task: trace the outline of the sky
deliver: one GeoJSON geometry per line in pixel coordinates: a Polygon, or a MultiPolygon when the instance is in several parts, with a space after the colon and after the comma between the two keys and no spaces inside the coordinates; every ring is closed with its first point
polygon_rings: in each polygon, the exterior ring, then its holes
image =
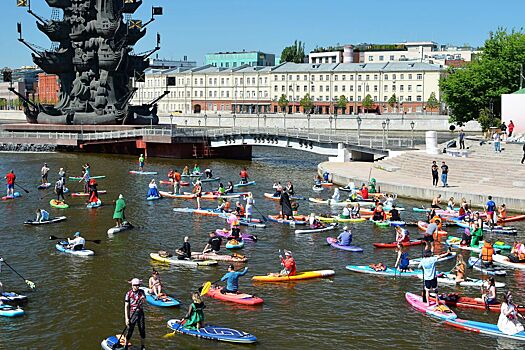
{"type": "MultiPolygon", "coordinates": [[[[372,0],[366,1],[344,0],[189,0],[145,0],[133,18],[147,20],[151,15],[151,6],[162,6],[165,14],[148,26],[148,33],[135,48],[137,53],[149,50],[155,46],[155,32],[161,33],[161,47],[158,58],[179,59],[185,56],[203,65],[205,53],[224,51],[258,50],[279,55],[283,48],[297,40],[305,42],[307,51],[319,47],[339,44],[384,43],[430,40],[442,44],[482,46],[490,31],[495,31],[498,27],[521,29],[523,16],[515,15],[525,13],[525,1],[521,0],[443,0],[439,1],[417,0],[372,0]]],[[[16,0],[0,0],[2,4],[0,16],[0,66],[16,67],[32,64],[30,51],[17,41],[16,22],[22,22],[24,39],[41,47],[50,48],[50,42],[36,27],[34,18],[27,13],[25,8],[16,8],[16,0]]],[[[32,10],[45,19],[51,17],[51,10],[43,0],[32,0],[32,10]]]]}

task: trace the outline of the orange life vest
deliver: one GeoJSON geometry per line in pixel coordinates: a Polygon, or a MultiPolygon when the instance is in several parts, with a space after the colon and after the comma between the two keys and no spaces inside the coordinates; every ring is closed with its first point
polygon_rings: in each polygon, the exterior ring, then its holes
{"type": "Polygon", "coordinates": [[[482,246],[481,254],[481,258],[483,262],[492,262],[493,260],[494,249],[490,243],[485,242],[483,248],[482,246]]]}

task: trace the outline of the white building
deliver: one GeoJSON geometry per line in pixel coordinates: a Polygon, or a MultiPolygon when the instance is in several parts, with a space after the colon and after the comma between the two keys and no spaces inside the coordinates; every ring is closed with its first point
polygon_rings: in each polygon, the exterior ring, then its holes
{"type": "Polygon", "coordinates": [[[331,51],[315,52],[311,52],[308,56],[308,63],[313,64],[320,64],[343,63],[353,63],[353,55],[354,53],[353,46],[349,45],[345,45],[341,50],[331,51]]]}

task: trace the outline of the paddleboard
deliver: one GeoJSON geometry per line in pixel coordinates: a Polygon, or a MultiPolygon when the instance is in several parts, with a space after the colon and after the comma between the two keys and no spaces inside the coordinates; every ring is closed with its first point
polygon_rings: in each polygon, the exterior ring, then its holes
{"type": "MultiPolygon", "coordinates": [[[[90,195],[90,193],[80,192],[76,192],[71,194],[72,197],[89,197],[90,195]]],[[[108,193],[107,192],[107,190],[98,190],[97,193],[99,195],[108,193]]]]}
{"type": "Polygon", "coordinates": [[[151,201],[158,200],[162,198],[161,196],[150,196],[146,198],[147,201],[151,201]]]}
{"type": "Polygon", "coordinates": [[[312,188],[312,190],[316,192],[319,192],[323,191],[324,188],[323,187],[319,187],[314,185],[312,188]]]}
{"type": "MultiPolygon", "coordinates": [[[[106,176],[90,176],[90,179],[102,179],[106,178],[106,176]]],[[[79,181],[83,179],[82,177],[74,177],[70,176],[69,178],[70,180],[74,180],[79,181]]]]}
{"type": "Polygon", "coordinates": [[[180,305],[180,301],[179,301],[174,298],[163,293],[162,293],[161,297],[157,298],[156,297],[155,295],[151,294],[149,288],[143,287],[139,287],[145,292],[146,296],[146,300],[149,304],[160,307],[175,307],[180,305]]]}
{"type": "MultiPolygon", "coordinates": [[[[118,336],[111,336],[105,339],[101,342],[101,346],[103,350],[122,350],[126,347],[124,347],[125,341],[125,335],[119,336],[121,335],[116,335],[118,336]],[[119,343],[119,338],[120,340],[120,345],[115,345],[119,343]]],[[[130,350],[139,350],[141,346],[129,345],[128,348],[130,350]]]]}
{"type": "Polygon", "coordinates": [[[242,293],[239,292],[234,294],[230,293],[224,293],[226,294],[221,293],[221,288],[217,286],[212,286],[209,290],[206,295],[210,297],[218,300],[231,302],[239,304],[248,305],[261,305],[264,301],[263,299],[250,294],[242,293]]]}
{"type": "Polygon", "coordinates": [[[62,216],[58,217],[50,218],[49,220],[41,221],[42,222],[38,221],[28,220],[23,223],[26,225],[42,225],[55,223],[63,221],[67,219],[67,217],[65,216],[62,216]]]}
{"type": "Polygon", "coordinates": [[[446,324],[460,329],[477,333],[506,338],[522,341],[525,341],[525,330],[518,333],[513,335],[509,335],[504,333],[500,331],[496,324],[492,324],[474,321],[461,319],[458,318],[445,321],[446,324]]]}
{"type": "Polygon", "coordinates": [[[507,274],[505,269],[501,267],[495,266],[490,267],[486,267],[482,265],[482,261],[480,258],[476,257],[469,257],[468,264],[470,266],[474,269],[482,272],[482,274],[485,274],[499,276],[504,276],[507,274]]]}
{"type": "MultiPolygon", "coordinates": [[[[439,258],[438,257],[437,263],[438,263],[450,260],[455,259],[457,254],[456,252],[450,252],[449,255],[439,258]]],[[[409,266],[418,266],[421,261],[421,258],[417,258],[415,259],[410,259],[409,262],[409,266]]]]}
{"type": "Polygon", "coordinates": [[[0,316],[7,317],[16,317],[24,315],[24,311],[21,308],[3,304],[4,305],[0,305],[0,316]]]}
{"type": "Polygon", "coordinates": [[[204,183],[205,182],[211,182],[220,181],[220,177],[215,177],[213,178],[209,178],[201,179],[200,181],[204,183]]]}
{"type": "Polygon", "coordinates": [[[238,240],[229,240],[225,245],[226,248],[229,249],[242,249],[244,246],[244,240],[236,241],[238,240]]]}
{"type": "Polygon", "coordinates": [[[333,224],[326,226],[327,227],[312,229],[301,229],[297,230],[296,228],[295,232],[297,234],[308,234],[322,232],[329,231],[334,229],[339,225],[335,224],[333,224]]]}
{"type": "Polygon", "coordinates": [[[27,296],[18,294],[13,292],[3,292],[1,293],[0,294],[0,301],[4,303],[14,303],[18,304],[26,302],[29,298],[27,296]]]}
{"type": "Polygon", "coordinates": [[[404,294],[407,302],[417,310],[425,314],[437,319],[444,320],[449,320],[457,318],[457,316],[448,306],[441,304],[437,305],[435,300],[430,300],[430,305],[423,301],[421,296],[408,292],[404,294]]]}
{"type": "Polygon", "coordinates": [[[326,239],[328,244],[335,248],[347,251],[356,252],[363,252],[363,249],[357,246],[350,245],[348,246],[340,245],[337,240],[336,238],[331,237],[327,237],[327,239],[326,239]]]}
{"type": "Polygon", "coordinates": [[[67,242],[60,242],[55,245],[55,246],[58,251],[70,254],[72,255],[85,257],[88,256],[93,256],[94,252],[91,250],[84,249],[80,250],[74,250],[66,248],[67,242]]]}
{"type": "MultiPolygon", "coordinates": [[[[489,282],[487,280],[475,279],[466,277],[464,281],[460,282],[456,282],[456,276],[450,273],[438,273],[438,285],[443,284],[456,285],[466,287],[475,287],[479,288],[489,282]]],[[[496,288],[501,288],[505,287],[505,283],[497,282],[495,284],[496,288]]],[[[418,276],[421,280],[423,277],[423,275],[418,276]]]]}
{"type": "Polygon", "coordinates": [[[250,181],[246,183],[240,183],[234,184],[234,188],[242,187],[251,186],[256,184],[256,181],[250,181]]]}
{"type": "Polygon", "coordinates": [[[323,278],[330,277],[336,274],[334,270],[319,270],[317,271],[311,271],[299,272],[295,275],[291,276],[273,276],[269,275],[261,276],[256,276],[252,277],[252,280],[258,282],[287,282],[303,280],[311,279],[316,278],[323,278]]]}
{"type": "Polygon", "coordinates": [[[383,271],[377,271],[369,266],[365,265],[347,265],[345,269],[355,272],[392,277],[417,277],[422,274],[422,270],[410,271],[401,271],[396,268],[391,268],[387,267],[387,269],[383,271]]]}
{"type": "Polygon", "coordinates": [[[21,193],[19,192],[14,192],[12,196],[11,195],[7,196],[3,196],[2,199],[3,201],[8,200],[15,199],[21,196],[21,193]]]}
{"type": "Polygon", "coordinates": [[[493,254],[493,262],[499,265],[516,269],[525,269],[525,262],[521,263],[515,263],[510,261],[507,256],[499,254],[493,254]]]}
{"type": "Polygon", "coordinates": [[[51,185],[51,183],[43,183],[45,184],[41,184],[37,186],[37,189],[46,189],[50,187],[51,185]]]}
{"type": "Polygon", "coordinates": [[[86,205],[87,208],[89,209],[93,208],[97,208],[101,206],[102,206],[102,202],[99,198],[98,201],[94,202],[91,202],[86,205]]]}
{"type": "Polygon", "coordinates": [[[296,225],[306,225],[307,221],[305,220],[291,220],[279,218],[277,215],[268,215],[268,220],[274,222],[281,223],[279,224],[296,225]]]}
{"type": "Polygon", "coordinates": [[[66,209],[70,206],[63,201],[59,201],[55,199],[53,199],[49,202],[52,207],[60,209],[66,209]]]}
{"type": "MultiPolygon", "coordinates": [[[[440,294],[439,297],[446,305],[454,307],[465,308],[477,309],[482,310],[487,310],[487,306],[484,302],[476,300],[475,298],[472,298],[458,295],[456,292],[451,294],[440,294]]],[[[501,306],[500,302],[495,304],[489,304],[488,306],[490,311],[497,312],[501,312],[501,306]]],[[[521,313],[525,312],[525,306],[516,305],[517,309],[521,313]]]]}
{"type": "Polygon", "coordinates": [[[124,222],[122,226],[120,227],[113,227],[109,229],[108,229],[107,233],[109,234],[113,234],[128,230],[132,229],[133,227],[133,225],[128,222],[124,222]]]}
{"type": "Polygon", "coordinates": [[[498,223],[502,223],[518,221],[525,220],[525,214],[521,214],[521,215],[510,216],[503,219],[498,219],[498,223]]]}
{"type": "Polygon", "coordinates": [[[189,329],[185,328],[180,324],[181,320],[173,319],[168,321],[168,327],[178,333],[189,335],[205,339],[244,344],[255,343],[257,340],[255,336],[248,333],[230,328],[211,325],[207,324],[203,327],[198,329],[189,329]]]}
{"type": "Polygon", "coordinates": [[[157,253],[150,253],[151,260],[152,259],[157,261],[169,263],[174,265],[193,266],[208,266],[217,265],[218,263],[217,261],[211,260],[179,260],[176,256],[170,257],[162,257],[157,253]]]}
{"type": "Polygon", "coordinates": [[[157,175],[158,173],[159,172],[151,171],[138,171],[133,170],[129,171],[130,174],[147,175],[157,175]]]}
{"type": "MultiPolygon", "coordinates": [[[[377,248],[396,248],[398,242],[394,242],[390,243],[373,243],[373,246],[377,248]]],[[[402,245],[406,247],[407,246],[412,246],[424,244],[425,243],[421,240],[412,240],[408,242],[402,242],[402,245]]]]}
{"type": "MultiPolygon", "coordinates": [[[[257,241],[257,236],[251,234],[243,233],[240,236],[242,240],[255,241],[257,241]]],[[[227,237],[227,238],[231,236],[231,231],[226,231],[222,229],[218,229],[214,232],[219,236],[223,237],[227,237]]]]}
{"type": "Polygon", "coordinates": [[[196,260],[212,260],[225,262],[238,263],[243,263],[248,261],[247,257],[239,254],[233,253],[235,254],[230,255],[211,253],[206,253],[192,252],[192,258],[196,260]]]}

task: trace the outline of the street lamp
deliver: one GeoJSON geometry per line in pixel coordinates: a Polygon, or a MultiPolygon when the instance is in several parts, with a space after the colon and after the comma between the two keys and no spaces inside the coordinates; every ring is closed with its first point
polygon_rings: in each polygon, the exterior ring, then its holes
{"type": "Polygon", "coordinates": [[[218,127],[221,128],[221,115],[219,112],[218,117],[218,127]]]}
{"type": "Polygon", "coordinates": [[[236,116],[234,113],[233,118],[233,126],[235,129],[236,121],[236,116]]]}
{"type": "Polygon", "coordinates": [[[388,141],[389,128],[390,120],[389,118],[388,118],[386,118],[386,135],[388,141]]]}
{"type": "Polygon", "coordinates": [[[309,132],[310,130],[310,122],[311,116],[309,112],[307,115],[308,129],[309,132]]]}
{"type": "Polygon", "coordinates": [[[332,123],[333,119],[332,115],[329,116],[330,130],[330,134],[332,134],[332,123]]]}
{"type": "Polygon", "coordinates": [[[413,149],[414,141],[414,132],[415,122],[413,121],[411,121],[410,126],[412,131],[411,146],[413,149]]]}
{"type": "Polygon", "coordinates": [[[265,113],[263,116],[264,121],[264,125],[265,129],[267,125],[266,119],[267,121],[267,116],[265,113]]]}
{"type": "Polygon", "coordinates": [[[173,124],[172,122],[173,118],[173,114],[170,114],[169,119],[170,117],[170,124],[171,136],[173,133],[173,124]]]}
{"type": "Polygon", "coordinates": [[[386,124],[387,124],[384,120],[381,125],[382,125],[383,133],[382,147],[384,150],[385,146],[385,134],[386,124]]]}
{"type": "Polygon", "coordinates": [[[207,114],[205,114],[204,117],[204,126],[207,127],[207,114]]]}
{"type": "Polygon", "coordinates": [[[360,131],[362,120],[362,118],[358,115],[356,119],[358,126],[358,146],[360,143],[360,131]]]}

